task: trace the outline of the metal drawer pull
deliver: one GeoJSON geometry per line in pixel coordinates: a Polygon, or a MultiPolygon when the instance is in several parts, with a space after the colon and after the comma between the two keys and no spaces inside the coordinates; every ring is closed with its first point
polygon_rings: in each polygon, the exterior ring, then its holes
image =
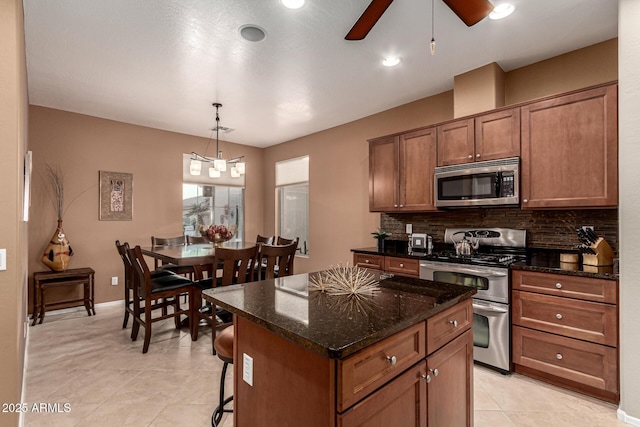
{"type": "Polygon", "coordinates": [[[472,159],[473,156],[470,154],[469,156],[468,154],[468,159],[472,159]]]}
{"type": "Polygon", "coordinates": [[[454,321],[449,321],[449,322],[453,327],[457,327],[458,325],[458,324],[457,320],[452,320],[454,321]]]}
{"type": "Polygon", "coordinates": [[[556,356],[556,357],[558,360],[562,360],[563,358],[562,354],[558,353],[556,356]]]}
{"type": "Polygon", "coordinates": [[[434,369],[429,369],[429,372],[433,373],[434,376],[437,377],[439,373],[438,369],[436,368],[434,369]]]}
{"type": "Polygon", "coordinates": [[[390,366],[395,366],[397,362],[397,360],[396,356],[386,356],[386,360],[392,365],[390,366]]]}
{"type": "Polygon", "coordinates": [[[399,267],[404,268],[404,264],[402,262],[401,264],[400,262],[399,267]]]}
{"type": "Polygon", "coordinates": [[[365,263],[369,264],[367,263],[371,262],[367,259],[365,261],[365,263]]]}
{"type": "Polygon", "coordinates": [[[555,283],[557,284],[555,285],[557,289],[561,289],[562,288],[562,284],[558,282],[559,283],[555,283]]]}
{"type": "Polygon", "coordinates": [[[423,379],[425,379],[427,383],[430,383],[431,382],[431,378],[430,375],[426,374],[427,375],[422,374],[420,377],[423,379]]]}
{"type": "Polygon", "coordinates": [[[557,315],[556,313],[556,318],[560,320],[563,318],[562,314],[558,313],[557,315]]]}

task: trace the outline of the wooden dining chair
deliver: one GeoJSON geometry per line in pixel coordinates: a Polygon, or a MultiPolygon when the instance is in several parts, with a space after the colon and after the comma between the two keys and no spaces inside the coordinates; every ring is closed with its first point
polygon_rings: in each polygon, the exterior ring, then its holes
{"type": "Polygon", "coordinates": [[[287,239],[280,236],[278,236],[277,239],[276,244],[279,245],[286,245],[296,242],[296,247],[299,240],[299,238],[291,239],[287,239]]]}
{"type": "Polygon", "coordinates": [[[272,279],[272,278],[288,276],[293,274],[293,267],[297,246],[297,242],[295,241],[287,245],[262,245],[259,250],[258,262],[259,266],[258,280],[272,279]]]}
{"type": "Polygon", "coordinates": [[[274,244],[275,236],[262,236],[258,234],[256,239],[256,243],[261,244],[267,244],[269,245],[274,244]]]}
{"type": "Polygon", "coordinates": [[[193,341],[198,340],[199,320],[204,319],[212,328],[212,353],[216,354],[214,345],[217,329],[232,324],[232,314],[212,305],[210,313],[201,309],[202,303],[202,292],[207,289],[235,284],[245,283],[252,280],[254,267],[258,252],[258,245],[242,249],[224,248],[220,247],[216,248],[213,263],[222,273],[220,277],[211,277],[194,283],[193,294],[190,305],[193,321],[191,331],[193,341]]]}
{"type": "MultiPolygon", "coordinates": [[[[167,238],[151,236],[151,246],[154,248],[159,247],[182,246],[187,245],[187,240],[184,234],[180,236],[167,238]]],[[[161,266],[158,259],[154,259],[154,268],[157,269],[161,266]]],[[[162,268],[172,268],[171,264],[165,264],[162,268]]],[[[182,274],[181,272],[177,274],[182,274]]]]}
{"type": "Polygon", "coordinates": [[[187,245],[194,244],[201,244],[210,243],[210,241],[205,238],[201,236],[196,236],[186,235],[186,241],[187,245]]]}
{"type": "MultiPolygon", "coordinates": [[[[124,302],[125,308],[123,324],[123,329],[127,328],[129,316],[134,314],[132,302],[132,296],[134,285],[134,269],[126,250],[130,249],[128,242],[121,244],[119,240],[115,240],[115,244],[118,252],[123,262],[124,268],[124,302]]],[[[156,270],[150,272],[152,279],[172,274],[172,272],[168,270],[156,270]]]]}
{"type": "Polygon", "coordinates": [[[143,354],[148,351],[152,330],[152,323],[174,317],[176,329],[181,327],[180,316],[185,315],[189,317],[189,323],[193,323],[190,308],[181,310],[179,296],[183,294],[188,294],[191,301],[192,296],[193,282],[182,276],[174,273],[153,278],[143,256],[140,246],[127,250],[127,254],[132,264],[134,272],[133,295],[133,323],[131,339],[136,341],[140,326],[144,327],[145,337],[143,347],[143,354]],[[175,307],[173,311],[163,310],[162,315],[156,317],[152,316],[154,310],[160,308],[166,309],[171,306],[175,307]]]}

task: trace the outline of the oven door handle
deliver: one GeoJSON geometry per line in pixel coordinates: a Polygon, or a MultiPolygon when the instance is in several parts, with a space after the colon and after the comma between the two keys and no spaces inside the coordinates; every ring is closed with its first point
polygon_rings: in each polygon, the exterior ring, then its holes
{"type": "Polygon", "coordinates": [[[483,311],[487,313],[502,313],[500,314],[508,313],[508,309],[504,309],[496,307],[474,304],[476,303],[472,304],[474,310],[483,311]]]}
{"type": "Polygon", "coordinates": [[[447,267],[439,269],[438,270],[444,271],[464,273],[472,273],[486,277],[488,275],[495,277],[506,277],[508,273],[502,272],[489,271],[485,270],[468,268],[449,265],[447,267]]]}

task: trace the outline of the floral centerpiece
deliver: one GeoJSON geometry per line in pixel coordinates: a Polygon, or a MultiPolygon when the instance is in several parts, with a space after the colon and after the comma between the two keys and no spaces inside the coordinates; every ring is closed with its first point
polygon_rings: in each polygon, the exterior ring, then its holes
{"type": "Polygon", "coordinates": [[[214,246],[217,247],[222,243],[231,239],[236,232],[237,226],[233,225],[229,226],[211,224],[210,226],[200,225],[199,230],[201,236],[214,243],[214,246]]]}

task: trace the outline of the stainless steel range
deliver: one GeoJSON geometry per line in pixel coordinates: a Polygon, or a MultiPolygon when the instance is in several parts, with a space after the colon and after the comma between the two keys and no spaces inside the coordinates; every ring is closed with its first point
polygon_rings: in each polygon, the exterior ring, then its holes
{"type": "Polygon", "coordinates": [[[477,292],[473,299],[474,322],[473,326],[474,342],[474,360],[505,372],[510,371],[510,311],[509,272],[508,268],[510,264],[524,258],[526,250],[526,230],[492,228],[469,228],[467,229],[446,229],[445,234],[446,248],[427,256],[420,264],[420,278],[475,287],[477,292]]]}

